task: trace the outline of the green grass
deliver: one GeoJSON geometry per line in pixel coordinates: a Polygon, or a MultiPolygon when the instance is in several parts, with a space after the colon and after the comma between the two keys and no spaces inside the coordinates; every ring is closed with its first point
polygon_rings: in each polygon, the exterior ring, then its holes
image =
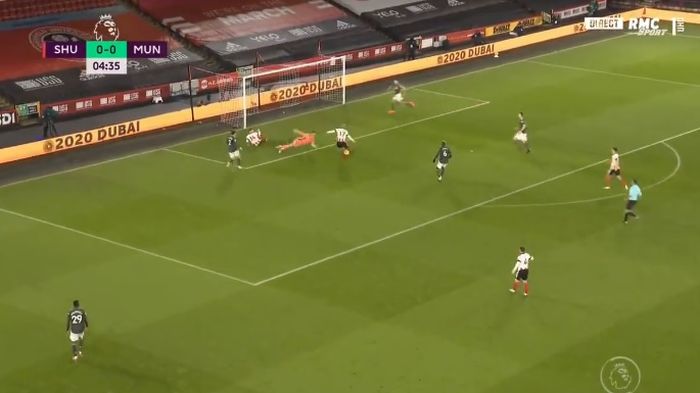
{"type": "MultiPolygon", "coordinates": [[[[162,150],[54,176],[0,188],[0,322],[1,326],[0,392],[180,393],[504,392],[602,392],[598,373],[605,360],[619,354],[633,358],[643,370],[639,392],[688,391],[700,356],[697,238],[700,233],[697,176],[700,166],[700,76],[698,69],[699,38],[629,36],[414,88],[409,94],[419,105],[387,117],[387,95],[262,126],[272,145],[291,138],[291,128],[325,130],[344,121],[359,141],[350,160],[331,147],[275,162],[280,156],[269,146],[242,151],[247,171],[230,170],[212,161],[225,160],[224,137],[209,138],[172,148],[194,157],[162,150]],[[622,225],[623,189],[602,190],[606,159],[613,144],[622,150],[624,174],[638,179],[646,193],[639,206],[640,220],[622,225]],[[81,299],[91,319],[85,359],[73,366],[63,328],[65,313],[73,298],[81,299]],[[531,270],[531,298],[509,295],[512,263],[518,246],[526,245],[536,257],[531,270]],[[519,110],[528,118],[533,155],[518,153],[510,140],[519,110]],[[455,153],[442,184],[436,182],[431,158],[443,138],[455,153]]],[[[320,135],[321,145],[334,143],[331,136],[320,135]]]]}

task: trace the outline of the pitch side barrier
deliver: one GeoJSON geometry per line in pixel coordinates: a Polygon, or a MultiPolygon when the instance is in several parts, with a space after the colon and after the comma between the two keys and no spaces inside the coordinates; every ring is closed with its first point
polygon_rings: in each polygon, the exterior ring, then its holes
{"type": "MultiPolygon", "coordinates": [[[[185,124],[191,122],[191,112],[188,108],[181,110],[120,123],[49,139],[0,149],[0,164],[21,160],[115,140],[131,136],[163,130],[168,127],[185,124]]],[[[382,66],[345,75],[345,84],[349,87],[406,74],[466,61],[477,58],[585,32],[584,23],[577,23],[488,44],[444,53],[401,63],[382,66]]],[[[342,81],[342,76],[329,79],[289,86],[261,93],[259,104],[263,106],[276,104],[287,99],[309,97],[313,96],[320,90],[330,89],[339,86],[342,81]]],[[[674,18],[683,18],[686,23],[700,24],[700,14],[644,8],[616,14],[624,19],[648,17],[670,20],[674,18]]],[[[200,120],[218,117],[229,108],[242,106],[238,105],[232,106],[230,102],[219,102],[194,108],[195,119],[200,120]]]]}

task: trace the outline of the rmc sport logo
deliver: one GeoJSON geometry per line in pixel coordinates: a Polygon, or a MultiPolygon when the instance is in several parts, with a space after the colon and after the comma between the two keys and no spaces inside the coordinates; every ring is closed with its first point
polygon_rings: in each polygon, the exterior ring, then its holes
{"type": "Polygon", "coordinates": [[[660,19],[658,18],[633,18],[628,21],[628,30],[636,30],[638,36],[661,36],[666,35],[669,29],[661,29],[659,25],[660,19]]]}

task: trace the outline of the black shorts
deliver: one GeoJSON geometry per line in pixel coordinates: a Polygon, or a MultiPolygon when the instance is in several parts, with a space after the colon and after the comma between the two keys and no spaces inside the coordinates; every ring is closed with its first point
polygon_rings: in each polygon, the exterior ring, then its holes
{"type": "Polygon", "coordinates": [[[633,210],[634,208],[634,207],[638,201],[634,200],[628,200],[626,205],[626,209],[629,210],[633,210]]]}
{"type": "Polygon", "coordinates": [[[338,141],[336,144],[336,145],[338,148],[347,149],[348,147],[347,142],[343,141],[344,142],[338,141]]]}
{"type": "Polygon", "coordinates": [[[518,280],[523,281],[527,281],[528,279],[528,277],[529,269],[524,269],[519,271],[518,272],[516,278],[518,280]]]}
{"type": "Polygon", "coordinates": [[[616,169],[612,169],[609,171],[609,175],[612,176],[619,176],[621,175],[621,171],[620,169],[614,170],[616,169]]]}

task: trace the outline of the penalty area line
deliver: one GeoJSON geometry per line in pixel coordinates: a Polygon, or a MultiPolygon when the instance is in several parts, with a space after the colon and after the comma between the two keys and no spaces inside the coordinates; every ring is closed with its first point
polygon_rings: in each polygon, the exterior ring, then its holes
{"type": "Polygon", "coordinates": [[[628,74],[602,70],[582,67],[573,66],[562,64],[545,62],[533,60],[528,60],[527,63],[529,63],[552,68],[556,68],[588,73],[592,73],[618,77],[665,84],[689,87],[700,88],[700,85],[692,83],[673,80],[656,78],[639,75],[628,74]]]}
{"type": "MultiPolygon", "coordinates": [[[[441,113],[416,120],[400,124],[358,136],[354,139],[358,140],[374,136],[405,127],[421,123],[438,118],[458,113],[486,105],[491,103],[485,100],[463,97],[458,98],[478,101],[478,103],[446,112],[441,113]]],[[[287,155],[274,159],[248,166],[245,166],[241,169],[248,170],[253,169],[282,161],[315,152],[319,150],[335,147],[336,143],[332,143],[292,154],[287,155]]],[[[160,150],[172,153],[217,164],[225,164],[225,162],[207,157],[189,153],[170,148],[164,148],[160,150]]],[[[437,93],[442,95],[442,93],[436,92],[437,93]]]]}
{"type": "Polygon", "coordinates": [[[415,88],[413,89],[409,89],[409,91],[412,90],[441,96],[458,99],[463,100],[469,100],[483,103],[488,101],[476,98],[465,96],[448,93],[443,92],[434,90],[419,88],[415,88]]]}
{"type": "MultiPolygon", "coordinates": [[[[358,136],[354,139],[358,140],[371,137],[395,130],[443,117],[451,115],[490,104],[490,102],[488,101],[479,100],[479,103],[434,115],[408,122],[400,124],[358,136]]],[[[321,150],[336,146],[336,143],[321,146],[314,149],[304,151],[260,163],[245,167],[242,169],[249,170],[268,165],[321,150]]]]}
{"type": "Polygon", "coordinates": [[[218,164],[224,164],[227,162],[217,160],[207,157],[189,153],[184,152],[179,150],[168,148],[163,148],[162,151],[168,152],[176,154],[183,156],[201,160],[210,162],[218,164]]]}
{"type": "Polygon", "coordinates": [[[60,230],[66,231],[126,249],[162,260],[183,266],[206,273],[224,278],[255,287],[254,283],[243,279],[200,266],[196,265],[140,248],[116,241],[97,235],[70,227],[32,216],[4,208],[0,208],[0,212],[34,222],[53,227],[60,230]]]}
{"type": "MultiPolygon", "coordinates": [[[[540,181],[491,198],[424,222],[371,241],[356,246],[337,253],[314,261],[287,271],[254,283],[253,286],[259,286],[321,264],[326,262],[358,251],[428,226],[500,200],[507,198],[511,196],[537,187],[580,172],[607,162],[609,159],[603,159],[540,181]]],[[[669,141],[700,131],[700,127],[698,127],[636,148],[627,152],[626,154],[631,154],[659,144],[664,144],[669,141]]]]}

